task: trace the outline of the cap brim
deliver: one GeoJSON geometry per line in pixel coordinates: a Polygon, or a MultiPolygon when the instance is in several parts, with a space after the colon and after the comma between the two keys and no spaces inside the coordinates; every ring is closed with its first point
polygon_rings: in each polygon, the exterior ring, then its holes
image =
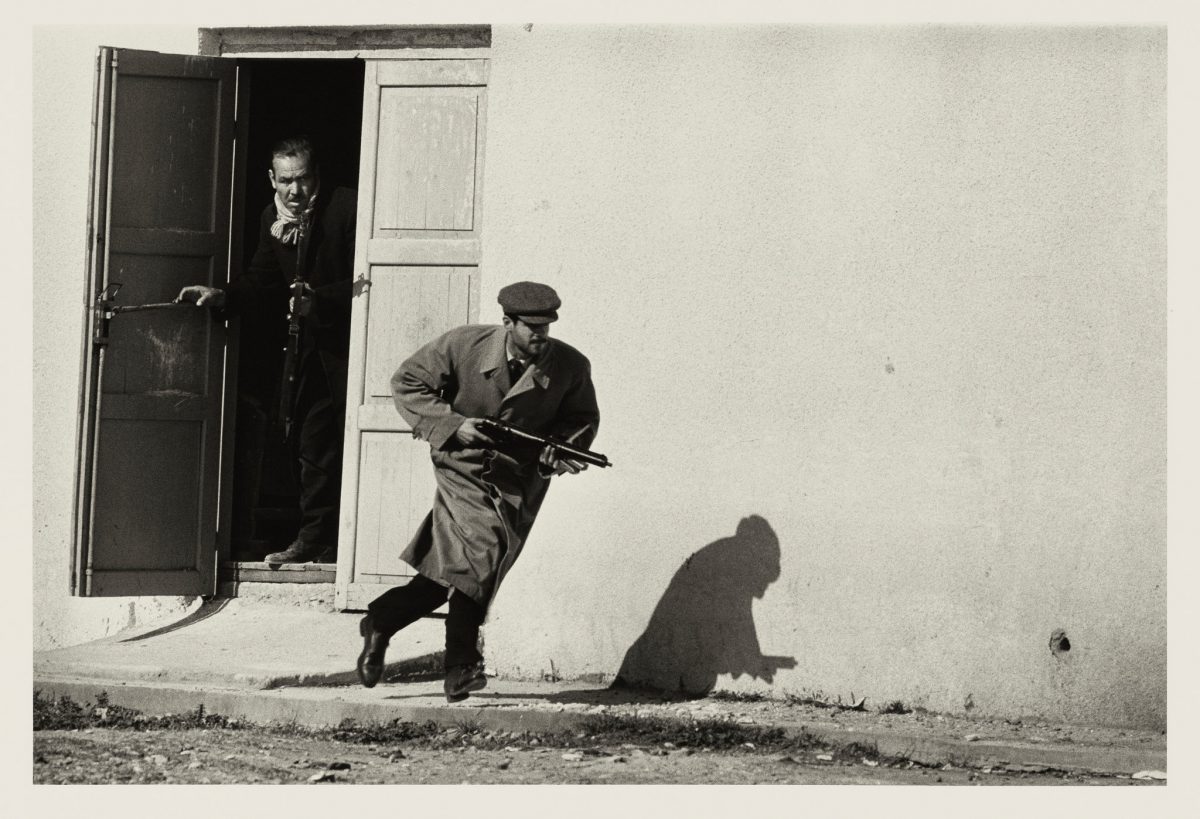
{"type": "Polygon", "coordinates": [[[553,312],[540,314],[514,314],[514,317],[528,324],[544,324],[553,322],[558,319],[557,311],[553,312]]]}

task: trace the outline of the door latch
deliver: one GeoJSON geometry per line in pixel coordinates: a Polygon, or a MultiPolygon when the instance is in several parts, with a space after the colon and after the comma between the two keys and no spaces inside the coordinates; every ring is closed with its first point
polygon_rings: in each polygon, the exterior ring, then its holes
{"type": "Polygon", "coordinates": [[[115,297],[122,285],[118,283],[111,283],[102,290],[97,296],[93,308],[93,322],[94,326],[93,339],[93,344],[97,346],[106,346],[109,340],[109,324],[114,314],[113,310],[115,297]]]}
{"type": "Polygon", "coordinates": [[[108,345],[109,337],[109,323],[117,314],[148,310],[177,308],[189,305],[181,302],[170,302],[135,305],[117,305],[115,301],[116,295],[122,286],[122,283],[111,283],[98,294],[93,308],[94,320],[93,344],[100,346],[108,345]]]}

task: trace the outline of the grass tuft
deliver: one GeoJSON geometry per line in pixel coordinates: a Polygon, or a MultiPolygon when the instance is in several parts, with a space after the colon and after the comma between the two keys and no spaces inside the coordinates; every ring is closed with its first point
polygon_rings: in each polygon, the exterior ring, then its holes
{"type": "Polygon", "coordinates": [[[792,749],[813,747],[820,741],[803,730],[799,735],[789,737],[782,728],[745,725],[726,720],[709,720],[679,721],[657,717],[640,717],[621,715],[601,714],[585,718],[582,727],[592,739],[600,742],[660,745],[668,741],[679,747],[701,747],[719,750],[743,747],[749,744],[758,749],[792,749]]]}
{"type": "Polygon", "coordinates": [[[707,698],[719,701],[736,702],[760,702],[768,699],[767,695],[761,692],[743,692],[723,690],[718,690],[710,693],[707,698]]]}
{"type": "Polygon", "coordinates": [[[386,723],[361,724],[352,719],[345,719],[335,728],[315,729],[297,728],[298,732],[307,735],[327,738],[351,744],[368,744],[387,745],[434,739],[444,730],[434,722],[415,723],[396,720],[386,723]]]}
{"type": "Polygon", "coordinates": [[[98,694],[92,704],[77,704],[68,696],[61,696],[56,700],[35,691],[33,702],[33,730],[75,730],[101,728],[111,728],[143,731],[154,730],[179,730],[199,728],[225,728],[234,729],[244,726],[235,719],[207,713],[202,703],[193,711],[177,715],[147,716],[136,710],[111,704],[105,691],[98,694]]]}

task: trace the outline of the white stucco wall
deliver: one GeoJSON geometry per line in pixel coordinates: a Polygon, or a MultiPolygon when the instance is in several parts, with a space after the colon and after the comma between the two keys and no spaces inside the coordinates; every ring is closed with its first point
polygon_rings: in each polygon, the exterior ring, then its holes
{"type": "Polygon", "coordinates": [[[80,27],[52,26],[33,29],[33,280],[33,490],[33,646],[35,650],[71,645],[106,636],[127,627],[185,611],[191,600],[175,597],[87,599],[69,597],[72,503],[75,469],[75,437],[86,282],[85,251],[91,109],[97,49],[101,44],[196,54],[196,27],[80,27]]]}
{"type": "Polygon", "coordinates": [[[752,676],[742,628],[706,608],[750,604],[752,561],[725,563],[725,591],[679,569],[691,554],[733,534],[744,517],[759,515],[779,539],[781,575],[751,607],[762,653],[795,657],[796,667],[774,676],[775,689],[978,712],[1036,714],[1071,720],[1166,724],[1166,40],[1164,30],[976,28],[567,28],[495,29],[488,115],[483,291],[525,276],[554,283],[566,301],[557,332],[592,356],[604,417],[597,445],[617,466],[557,484],[518,568],[506,582],[486,632],[489,661],[504,673],[614,674],[674,579],[670,607],[655,614],[651,652],[667,670],[722,669],[720,687],[762,687],[752,676]],[[1064,629],[1073,648],[1058,658],[1048,648],[1054,630],[1064,629]]]}
{"type": "MultiPolygon", "coordinates": [[[[1122,724],[1166,725],[1166,33],[1157,29],[638,27],[536,26],[494,28],[483,197],[485,320],[498,319],[494,291],[520,277],[552,282],[566,301],[556,332],[591,356],[604,415],[598,446],[617,466],[559,481],[485,628],[489,663],[502,674],[613,677],[627,660],[732,689],[767,687],[756,651],[795,659],[771,678],[774,690],[944,709],[1122,724]],[[1047,644],[1057,628],[1069,635],[1071,652],[1055,657],[1047,644]]],[[[34,448],[35,648],[85,640],[189,601],[78,600],[67,597],[92,62],[99,43],[195,53],[195,28],[44,32],[34,36],[34,448]]]]}

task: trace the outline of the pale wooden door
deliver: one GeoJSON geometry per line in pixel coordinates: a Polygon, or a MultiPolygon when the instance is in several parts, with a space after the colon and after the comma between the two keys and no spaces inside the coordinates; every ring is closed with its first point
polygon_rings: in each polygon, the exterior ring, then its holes
{"type": "Polygon", "coordinates": [[[94,117],[92,186],[89,213],[88,281],[79,426],[72,589],[78,595],[211,594],[215,591],[224,327],[203,309],[184,307],[119,314],[109,319],[95,309],[99,295],[119,282],[115,304],[124,306],[170,302],[184,285],[225,283],[228,271],[236,66],[232,61],[104,47],[99,54],[94,117]]]}
{"type": "Polygon", "coordinates": [[[481,210],[480,206],[488,63],[484,59],[417,59],[409,60],[369,60],[366,66],[354,291],[336,599],[341,609],[362,609],[374,596],[414,574],[398,557],[431,506],[435,488],[427,443],[415,440],[392,402],[389,382],[398,365],[421,345],[450,328],[478,320],[481,210]]]}

